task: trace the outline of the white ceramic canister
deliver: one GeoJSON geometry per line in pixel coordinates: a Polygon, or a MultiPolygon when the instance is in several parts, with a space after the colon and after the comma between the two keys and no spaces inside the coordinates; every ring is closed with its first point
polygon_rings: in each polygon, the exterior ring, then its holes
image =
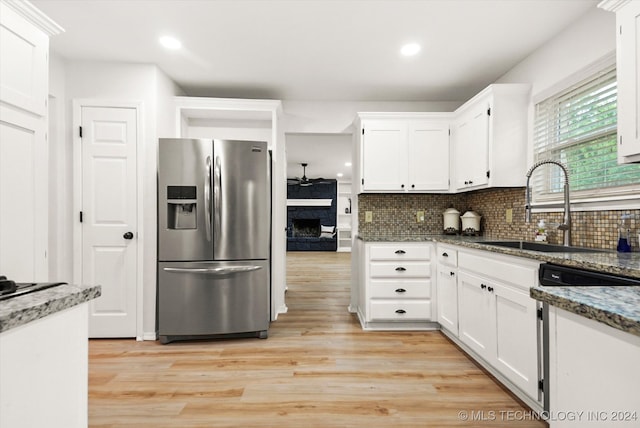
{"type": "Polygon", "coordinates": [[[444,231],[447,233],[456,233],[459,231],[460,223],[460,212],[452,207],[447,209],[443,212],[444,226],[444,231]]]}
{"type": "Polygon", "coordinates": [[[464,213],[461,218],[462,222],[462,230],[467,232],[472,231],[480,232],[480,222],[481,216],[473,211],[470,210],[464,213]]]}

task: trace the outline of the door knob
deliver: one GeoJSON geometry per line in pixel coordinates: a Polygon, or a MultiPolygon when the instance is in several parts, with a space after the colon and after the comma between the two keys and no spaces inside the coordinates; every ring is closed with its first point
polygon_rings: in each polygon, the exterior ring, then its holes
{"type": "Polygon", "coordinates": [[[126,232],[125,234],[124,232],[123,238],[129,240],[133,239],[134,235],[132,232],[126,232]]]}

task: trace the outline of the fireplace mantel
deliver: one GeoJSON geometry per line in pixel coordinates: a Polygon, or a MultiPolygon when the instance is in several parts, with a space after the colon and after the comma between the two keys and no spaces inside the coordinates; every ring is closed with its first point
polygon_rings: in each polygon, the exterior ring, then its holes
{"type": "Polygon", "coordinates": [[[332,199],[287,199],[287,206],[325,206],[330,207],[332,203],[332,199]]]}

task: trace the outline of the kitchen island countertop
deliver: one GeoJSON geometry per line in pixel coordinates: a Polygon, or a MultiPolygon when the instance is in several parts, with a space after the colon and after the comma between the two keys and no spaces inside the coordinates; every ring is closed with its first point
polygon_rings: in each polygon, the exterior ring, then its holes
{"type": "Polygon", "coordinates": [[[15,328],[33,321],[89,301],[98,297],[101,295],[101,286],[81,286],[65,284],[16,297],[0,301],[0,332],[4,332],[10,329],[15,328]]]}

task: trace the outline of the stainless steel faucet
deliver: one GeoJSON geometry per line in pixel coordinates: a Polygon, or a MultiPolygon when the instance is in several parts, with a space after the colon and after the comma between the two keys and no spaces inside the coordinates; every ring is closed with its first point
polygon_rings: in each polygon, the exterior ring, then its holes
{"type": "Polygon", "coordinates": [[[564,231],[563,236],[563,243],[566,247],[571,245],[571,225],[570,202],[569,175],[567,167],[562,163],[552,160],[543,160],[536,163],[530,168],[526,174],[527,179],[526,184],[525,220],[526,224],[531,222],[531,209],[534,208],[531,204],[530,178],[535,169],[545,164],[554,164],[560,167],[564,173],[565,182],[564,183],[564,218],[562,224],[558,225],[558,229],[564,231]]]}

